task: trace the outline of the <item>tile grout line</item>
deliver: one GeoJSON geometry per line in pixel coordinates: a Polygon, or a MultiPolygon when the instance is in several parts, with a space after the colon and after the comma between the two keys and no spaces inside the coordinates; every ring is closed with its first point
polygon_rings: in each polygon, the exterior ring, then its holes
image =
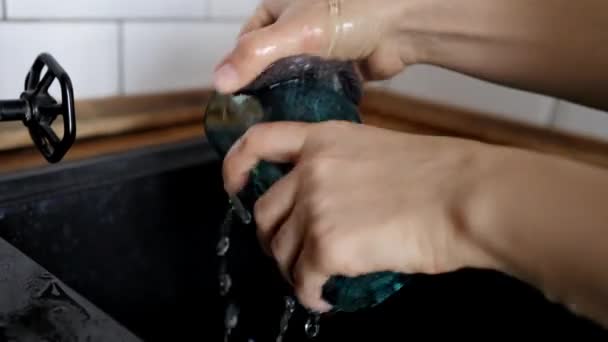
{"type": "Polygon", "coordinates": [[[205,9],[206,12],[204,18],[207,21],[213,18],[212,13],[213,8],[212,4],[212,0],[206,0],[206,4],[205,9]]]}
{"type": "Polygon", "coordinates": [[[4,20],[7,20],[7,15],[8,17],[7,10],[7,0],[2,0],[2,4],[1,4],[3,12],[2,18],[0,19],[4,20]]]}
{"type": "Polygon", "coordinates": [[[555,98],[552,98],[552,101],[548,108],[548,112],[546,113],[545,126],[548,128],[553,128],[555,125],[555,119],[556,121],[558,102],[559,100],[555,98]]]}
{"type": "Polygon", "coordinates": [[[124,33],[124,21],[120,20],[116,23],[118,24],[117,35],[117,49],[118,71],[118,91],[120,95],[124,95],[126,91],[125,80],[125,72],[124,65],[125,59],[124,52],[125,54],[124,33]]]}

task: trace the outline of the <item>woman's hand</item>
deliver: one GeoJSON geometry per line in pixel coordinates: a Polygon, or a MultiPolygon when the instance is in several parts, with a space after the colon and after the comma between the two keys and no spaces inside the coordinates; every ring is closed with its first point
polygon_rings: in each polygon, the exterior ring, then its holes
{"type": "Polygon", "coordinates": [[[417,63],[431,64],[511,87],[563,98],[574,102],[608,110],[608,98],[605,94],[608,84],[608,21],[605,14],[608,10],[608,2],[604,0],[554,0],[550,2],[523,0],[464,0],[458,2],[439,0],[265,0],[245,26],[235,48],[218,64],[214,85],[219,92],[233,92],[245,86],[269,65],[282,57],[301,54],[310,54],[356,62],[363,77],[367,80],[390,78],[404,69],[407,65],[417,63]]]}
{"type": "Polygon", "coordinates": [[[217,68],[215,84],[217,90],[227,93],[236,91],[249,83],[265,68],[280,58],[301,54],[309,54],[334,59],[358,61],[358,69],[366,80],[389,78],[402,71],[406,64],[416,61],[416,56],[411,48],[412,42],[407,41],[400,32],[402,13],[406,7],[408,1],[398,0],[380,0],[376,1],[362,0],[264,0],[243,28],[236,47],[221,62],[217,68]]]}
{"type": "Polygon", "coordinates": [[[466,267],[494,269],[526,281],[557,301],[584,315],[608,326],[608,272],[605,264],[608,259],[608,209],[608,172],[603,169],[547,155],[453,138],[412,135],[353,123],[331,122],[315,123],[280,122],[254,125],[233,147],[224,161],[225,190],[234,195],[246,183],[249,172],[260,160],[294,163],[294,169],[271,187],[256,203],[254,215],[257,223],[261,242],[277,261],[284,275],[295,287],[298,297],[305,306],[323,312],[329,308],[320,298],[322,285],[332,275],[354,276],[377,271],[435,274],[466,267]]]}
{"type": "Polygon", "coordinates": [[[321,287],[331,275],[353,276],[384,270],[407,273],[441,273],[467,266],[489,267],[494,263],[473,241],[464,223],[463,214],[472,186],[482,173],[484,145],[457,139],[410,135],[363,125],[339,122],[309,123],[283,122],[260,124],[252,127],[233,147],[225,159],[224,168],[225,187],[230,194],[237,193],[246,183],[249,171],[261,160],[294,163],[294,169],[276,183],[256,202],[254,215],[261,243],[276,260],[285,278],[291,281],[302,304],[322,313],[330,308],[321,299],[321,287]]]}

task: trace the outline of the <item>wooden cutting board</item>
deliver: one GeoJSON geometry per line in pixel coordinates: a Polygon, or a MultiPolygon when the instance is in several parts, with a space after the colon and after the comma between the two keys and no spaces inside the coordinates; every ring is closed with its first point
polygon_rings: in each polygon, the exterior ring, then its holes
{"type": "MultiPolygon", "coordinates": [[[[608,143],[587,138],[542,129],[500,119],[481,113],[436,104],[378,89],[368,89],[361,106],[364,123],[396,130],[419,134],[432,134],[463,137],[500,145],[505,145],[554,154],[608,168],[608,143]]],[[[63,161],[76,160],[148,146],[194,139],[204,139],[202,120],[210,91],[204,89],[172,93],[116,97],[92,100],[76,101],[77,140],[63,161]]],[[[33,146],[27,130],[19,123],[1,123],[0,128],[0,173],[10,172],[46,166],[46,162],[33,146]]],[[[56,127],[60,131],[60,121],[56,127]]]]}

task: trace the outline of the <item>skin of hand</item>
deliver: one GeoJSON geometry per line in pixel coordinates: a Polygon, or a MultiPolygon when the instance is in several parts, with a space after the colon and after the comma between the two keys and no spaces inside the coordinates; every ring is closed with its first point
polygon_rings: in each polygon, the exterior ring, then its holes
{"type": "Polygon", "coordinates": [[[249,171],[260,160],[295,163],[294,169],[271,187],[256,203],[254,213],[261,245],[276,261],[285,278],[291,282],[302,304],[316,311],[325,312],[330,308],[320,297],[322,286],[331,275],[353,276],[378,271],[433,274],[454,270],[467,265],[486,266],[493,265],[494,261],[472,243],[468,232],[460,225],[461,207],[466,201],[468,190],[479,172],[485,146],[463,140],[408,135],[369,126],[338,122],[316,124],[288,123],[255,125],[233,147],[225,158],[224,167],[225,186],[228,193],[237,193],[246,183],[249,171]]]}
{"type": "Polygon", "coordinates": [[[608,11],[608,2],[604,0],[556,0],[540,1],[518,0],[463,0],[458,2],[438,0],[264,0],[255,13],[245,25],[236,46],[216,67],[215,86],[219,92],[233,92],[245,86],[270,64],[280,58],[305,53],[323,57],[355,61],[363,77],[368,80],[390,78],[412,63],[431,64],[502,85],[558,97],[592,107],[608,110],[608,98],[605,94],[608,84],[608,22],[605,15],[608,11]]]}
{"type": "Polygon", "coordinates": [[[266,68],[275,61],[284,57],[300,54],[307,54],[339,60],[356,61],[357,69],[365,80],[387,79],[401,72],[407,63],[414,63],[417,57],[412,54],[405,60],[403,49],[410,45],[403,42],[404,36],[398,31],[402,4],[402,0],[345,0],[264,0],[257,9],[255,13],[243,27],[236,46],[217,66],[214,84],[217,90],[224,93],[234,92],[248,84],[266,68]],[[334,10],[330,9],[332,3],[336,5],[334,10]]]}
{"type": "MultiPolygon", "coordinates": [[[[450,139],[407,136],[356,126],[325,124],[302,126],[282,124],[273,128],[253,128],[225,160],[226,189],[233,192],[246,181],[247,170],[259,160],[296,161],[296,169],[272,188],[256,208],[262,243],[270,246],[287,278],[292,278],[303,302],[318,309],[327,306],[319,300],[320,284],[332,272],[352,274],[387,269],[436,273],[465,266],[496,268],[529,282],[557,301],[608,326],[608,273],[604,265],[608,257],[608,235],[605,227],[608,220],[608,176],[604,170],[548,156],[450,139]]],[[[608,2],[601,0],[551,0],[547,1],[511,0],[464,0],[460,1],[418,0],[265,0],[244,28],[236,46],[217,66],[215,85],[220,92],[233,92],[249,83],[266,67],[281,57],[305,53],[355,61],[365,79],[387,79],[413,63],[432,64],[503,85],[558,97],[607,110],[608,68],[608,2]]]]}
{"type": "Polygon", "coordinates": [[[604,266],[608,258],[608,209],[608,175],[605,170],[547,155],[454,138],[414,135],[358,124],[332,121],[312,124],[291,122],[265,123],[253,126],[233,147],[224,160],[223,171],[226,192],[236,194],[247,181],[249,172],[260,160],[294,163],[294,169],[278,181],[256,202],[254,215],[261,244],[273,256],[284,275],[293,285],[301,304],[323,313],[330,308],[321,298],[321,287],[331,275],[353,276],[378,271],[435,274],[453,271],[465,267],[497,270],[518,278],[540,289],[551,299],[564,304],[575,312],[608,326],[608,272],[604,266]]]}

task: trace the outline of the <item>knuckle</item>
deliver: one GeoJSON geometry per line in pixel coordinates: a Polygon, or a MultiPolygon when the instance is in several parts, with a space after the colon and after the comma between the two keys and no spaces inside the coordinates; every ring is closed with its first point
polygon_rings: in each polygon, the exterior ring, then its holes
{"type": "Polygon", "coordinates": [[[306,291],[306,287],[305,276],[302,271],[301,268],[296,267],[293,271],[292,275],[293,287],[296,294],[299,297],[304,295],[306,291]]]}
{"type": "Polygon", "coordinates": [[[301,198],[300,200],[307,217],[309,224],[313,230],[322,229],[327,225],[327,221],[332,214],[332,210],[337,205],[335,202],[335,195],[327,191],[325,186],[316,186],[309,184],[305,197],[301,198]]]}
{"type": "Polygon", "coordinates": [[[332,205],[333,197],[324,191],[320,190],[312,193],[309,200],[310,214],[312,218],[316,221],[323,221],[328,219],[328,215],[332,212],[332,205]]]}
{"type": "Polygon", "coordinates": [[[319,269],[326,270],[332,269],[333,270],[340,260],[341,258],[336,240],[331,232],[331,228],[326,225],[317,224],[312,226],[309,235],[309,247],[311,251],[312,261],[319,269]]]}
{"type": "Polygon", "coordinates": [[[240,153],[249,154],[255,151],[259,148],[264,145],[264,135],[267,127],[263,124],[254,124],[246,130],[246,131],[240,138],[237,146],[240,153]]]}
{"type": "Polygon", "coordinates": [[[310,185],[314,187],[320,187],[326,180],[330,174],[331,170],[331,161],[327,158],[318,156],[311,158],[307,165],[306,171],[308,178],[311,183],[310,185]]]}
{"type": "Polygon", "coordinates": [[[281,255],[281,245],[280,240],[277,235],[270,243],[270,248],[272,255],[276,257],[281,255]]]}
{"type": "Polygon", "coordinates": [[[310,191],[305,198],[301,199],[302,208],[304,212],[309,223],[309,228],[312,230],[320,229],[319,225],[324,218],[326,214],[325,208],[326,208],[325,201],[321,192],[317,190],[310,190],[310,191]]]}
{"type": "Polygon", "coordinates": [[[310,233],[309,231],[311,242],[314,248],[319,249],[320,247],[324,247],[323,243],[324,243],[328,229],[327,224],[323,222],[323,219],[316,219],[310,222],[310,229],[310,233]]]}
{"type": "Polygon", "coordinates": [[[255,36],[251,33],[247,33],[243,35],[238,39],[238,48],[236,52],[236,56],[240,59],[246,61],[256,57],[256,49],[257,51],[255,36]]]}
{"type": "Polygon", "coordinates": [[[258,126],[254,125],[247,129],[247,131],[243,135],[239,144],[239,149],[242,151],[250,151],[254,148],[256,139],[255,137],[260,134],[259,133],[259,129],[260,130],[258,126]]]}

